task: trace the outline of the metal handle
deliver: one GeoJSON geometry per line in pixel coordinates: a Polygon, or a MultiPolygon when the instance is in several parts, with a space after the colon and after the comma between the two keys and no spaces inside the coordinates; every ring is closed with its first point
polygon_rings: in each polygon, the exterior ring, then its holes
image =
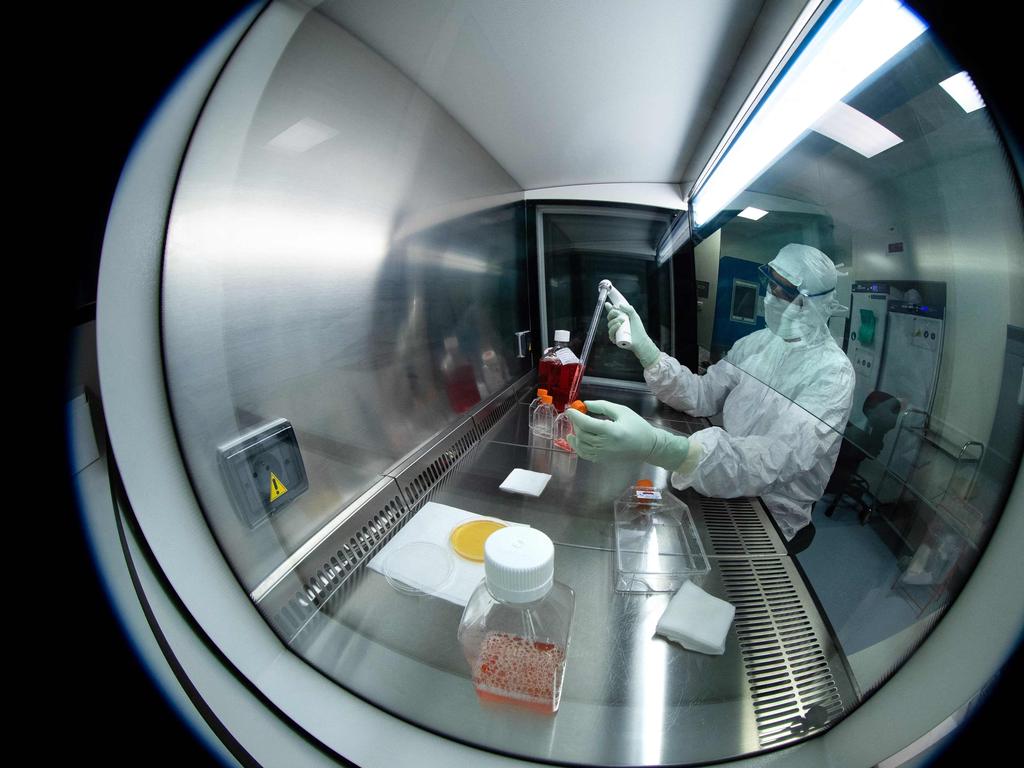
{"type": "Polygon", "coordinates": [[[526,358],[527,354],[530,350],[530,330],[515,332],[516,340],[516,352],[518,358],[526,358]]]}

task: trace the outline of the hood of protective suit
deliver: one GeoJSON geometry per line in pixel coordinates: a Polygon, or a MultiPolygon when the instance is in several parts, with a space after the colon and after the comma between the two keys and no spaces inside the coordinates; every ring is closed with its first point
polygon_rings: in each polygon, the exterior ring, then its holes
{"type": "Polygon", "coordinates": [[[786,302],[773,296],[769,292],[765,299],[765,320],[768,328],[784,339],[791,340],[797,339],[806,344],[816,343],[829,334],[827,324],[830,317],[846,313],[847,308],[836,301],[835,294],[838,277],[837,268],[825,254],[816,248],[801,244],[788,244],[782,248],[768,266],[796,287],[800,295],[792,302],[786,302]]]}

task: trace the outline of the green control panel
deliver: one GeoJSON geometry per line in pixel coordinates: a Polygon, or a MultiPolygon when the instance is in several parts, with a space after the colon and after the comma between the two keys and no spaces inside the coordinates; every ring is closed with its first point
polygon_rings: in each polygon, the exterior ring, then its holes
{"type": "Polygon", "coordinates": [[[247,525],[254,528],[288,505],[308,488],[308,480],[294,430],[289,422],[283,418],[272,421],[245,434],[218,448],[218,457],[221,470],[238,514],[247,525]]]}

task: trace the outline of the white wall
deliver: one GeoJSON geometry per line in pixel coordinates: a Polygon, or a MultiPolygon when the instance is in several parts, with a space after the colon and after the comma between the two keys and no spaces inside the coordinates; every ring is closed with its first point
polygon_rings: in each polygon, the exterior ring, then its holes
{"type": "Polygon", "coordinates": [[[913,280],[944,281],[947,285],[946,331],[939,383],[933,410],[933,422],[953,437],[967,436],[987,443],[996,407],[1007,324],[1024,325],[1024,248],[1019,205],[1004,158],[996,145],[987,145],[936,164],[913,170],[893,179],[884,194],[851,195],[836,211],[849,231],[853,259],[852,277],[857,280],[913,280]],[[887,243],[903,241],[904,253],[887,255],[887,243]]]}
{"type": "Polygon", "coordinates": [[[695,280],[700,281],[706,281],[709,285],[709,293],[708,298],[701,300],[703,304],[699,307],[697,320],[698,328],[698,345],[710,351],[714,323],[721,242],[721,230],[717,230],[715,233],[697,245],[694,250],[695,258],[695,280]]]}

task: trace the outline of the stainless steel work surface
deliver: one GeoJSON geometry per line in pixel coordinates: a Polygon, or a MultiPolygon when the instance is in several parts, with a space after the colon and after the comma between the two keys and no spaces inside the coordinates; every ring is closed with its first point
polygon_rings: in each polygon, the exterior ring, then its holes
{"type": "MultiPolygon", "coordinates": [[[[705,763],[765,751],[827,728],[853,706],[856,696],[825,622],[757,500],[709,500],[690,491],[676,492],[690,507],[712,567],[698,582],[704,590],[733,604],[737,610],[722,656],[703,655],[654,635],[657,622],[672,595],[626,595],[614,592],[613,502],[632,481],[646,476],[665,489],[669,474],[648,465],[622,466],[596,465],[533,440],[525,426],[526,404],[520,401],[431,489],[428,500],[537,527],[556,541],[555,577],[575,590],[576,604],[561,707],[554,717],[478,702],[456,634],[463,607],[431,596],[412,596],[396,591],[377,572],[361,567],[292,641],[292,647],[317,668],[348,689],[392,713],[438,733],[489,750],[531,759],[581,765],[644,765],[705,763]],[[540,498],[500,492],[499,483],[516,467],[546,472],[552,476],[540,498]]],[[[658,411],[638,393],[637,402],[651,419],[658,411]]]]}
{"type": "MultiPolygon", "coordinates": [[[[704,761],[758,750],[757,733],[750,713],[741,653],[735,637],[730,637],[722,657],[695,653],[653,635],[670,595],[640,597],[615,594],[610,553],[585,548],[556,546],[556,578],[575,589],[576,604],[561,707],[555,716],[536,715],[506,707],[480,705],[469,677],[469,667],[455,638],[462,607],[434,598],[410,597],[394,591],[376,572],[366,572],[329,619],[321,623],[313,646],[301,649],[307,657],[329,660],[321,670],[383,707],[428,728],[494,750],[532,758],[591,765],[619,765],[704,761]]],[[[708,590],[722,595],[722,585],[714,575],[704,583],[708,590]]]]}
{"type": "Polygon", "coordinates": [[[648,465],[618,465],[596,464],[560,450],[487,441],[466,455],[450,478],[432,494],[431,500],[467,511],[537,527],[558,544],[609,550],[614,549],[613,524],[614,501],[639,478],[653,479],[655,485],[675,494],[690,508],[706,552],[711,557],[765,555],[779,556],[785,553],[784,545],[758,502],[749,499],[723,500],[707,499],[690,490],[678,492],[666,487],[668,473],[648,465]],[[552,475],[543,493],[537,498],[501,491],[498,487],[514,468],[522,468],[552,475]]]}

